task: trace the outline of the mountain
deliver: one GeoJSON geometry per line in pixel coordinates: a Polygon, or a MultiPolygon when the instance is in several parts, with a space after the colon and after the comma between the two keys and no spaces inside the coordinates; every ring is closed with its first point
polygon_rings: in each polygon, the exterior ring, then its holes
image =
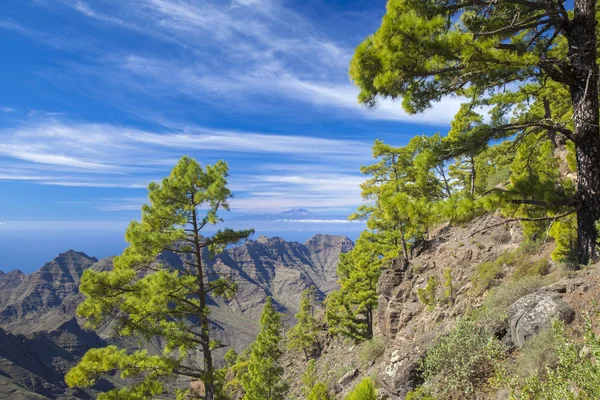
{"type": "Polygon", "coordinates": [[[298,207],[279,213],[254,214],[250,214],[234,218],[234,220],[242,220],[246,221],[259,220],[299,220],[322,219],[320,217],[303,208],[298,207]]]}
{"type": "MultiPolygon", "coordinates": [[[[82,329],[83,323],[75,315],[76,308],[83,298],[78,289],[80,279],[85,269],[106,270],[112,268],[112,257],[99,260],[82,253],[71,250],[61,254],[32,274],[25,274],[19,271],[0,273],[0,398],[21,399],[42,399],[93,398],[95,392],[112,387],[111,381],[101,381],[90,391],[76,391],[68,389],[64,383],[64,375],[89,348],[105,346],[116,341],[108,328],[95,333],[82,329]]],[[[337,286],[336,268],[339,255],[353,249],[353,242],[344,236],[316,235],[304,243],[288,242],[278,237],[267,238],[263,236],[227,250],[206,264],[208,269],[231,276],[238,284],[238,294],[232,302],[226,302],[221,299],[208,299],[214,321],[213,336],[240,350],[253,341],[259,329],[258,321],[266,297],[271,296],[279,310],[285,314],[286,326],[290,326],[298,309],[301,291],[314,285],[322,298],[337,286]]],[[[160,261],[176,267],[184,264],[179,254],[167,252],[160,255],[160,261]]],[[[161,343],[150,343],[147,347],[155,352],[161,343]]]]}

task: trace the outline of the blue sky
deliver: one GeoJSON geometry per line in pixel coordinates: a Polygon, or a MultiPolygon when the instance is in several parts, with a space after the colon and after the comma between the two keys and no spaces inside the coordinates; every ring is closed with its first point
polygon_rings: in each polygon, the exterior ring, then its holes
{"type": "MultiPolygon", "coordinates": [[[[348,215],[360,202],[360,165],[370,162],[370,145],[376,137],[400,146],[415,134],[445,131],[460,102],[455,99],[445,100],[423,115],[407,116],[396,102],[382,101],[378,110],[368,110],[356,103],[357,90],[348,79],[347,70],[354,47],[377,28],[386,8],[383,0],[334,1],[330,0],[279,1],[267,0],[3,0],[0,4],[0,86],[0,270],[33,270],[62,250],[73,248],[99,256],[118,253],[123,246],[122,233],[129,220],[138,218],[148,182],[164,177],[182,155],[192,156],[206,164],[223,158],[230,164],[230,185],[234,195],[231,216],[280,211],[301,206],[325,218],[348,215]]],[[[261,225],[257,232],[302,241],[316,232],[346,234],[355,239],[359,228],[346,224],[290,224],[286,227],[261,225]]]]}

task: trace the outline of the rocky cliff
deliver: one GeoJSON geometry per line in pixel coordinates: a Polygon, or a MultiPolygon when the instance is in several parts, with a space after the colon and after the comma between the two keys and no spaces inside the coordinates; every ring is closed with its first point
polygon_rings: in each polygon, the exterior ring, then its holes
{"type": "MultiPolygon", "coordinates": [[[[112,382],[102,381],[90,392],[67,390],[63,380],[64,374],[89,348],[102,346],[115,341],[110,335],[110,330],[91,332],[82,329],[83,322],[76,318],[75,311],[83,296],[78,291],[79,281],[85,269],[106,270],[112,267],[112,257],[100,260],[72,250],[60,255],[32,274],[25,274],[19,271],[0,273],[0,398],[20,399],[55,398],[92,398],[94,391],[112,387],[112,382]]],[[[214,322],[214,335],[240,350],[253,341],[258,331],[258,318],[267,295],[274,298],[280,311],[285,313],[289,325],[293,324],[293,315],[298,309],[301,292],[310,286],[315,286],[323,297],[336,287],[336,268],[339,255],[352,249],[353,244],[348,238],[340,236],[317,235],[305,243],[287,242],[280,238],[259,238],[229,249],[208,263],[207,267],[232,277],[238,284],[238,296],[231,302],[211,299],[210,306],[214,322]]],[[[161,254],[160,261],[175,266],[183,264],[181,258],[173,253],[161,254]]]]}
{"type": "MultiPolygon", "coordinates": [[[[432,233],[430,239],[414,245],[410,264],[398,258],[381,274],[378,284],[379,303],[376,313],[375,339],[360,344],[323,335],[322,340],[323,352],[317,363],[320,378],[341,398],[363,377],[376,377],[381,397],[393,400],[402,400],[411,389],[423,382],[420,368],[421,362],[437,340],[453,330],[461,319],[484,308],[491,310],[490,323],[494,334],[509,351],[508,368],[514,368],[527,341],[550,327],[555,318],[572,325],[574,331],[581,327],[585,315],[600,296],[600,265],[589,266],[579,271],[570,270],[567,266],[551,261],[550,256],[555,244],[549,241],[530,247],[526,244],[519,225],[506,223],[499,216],[485,216],[465,226],[444,226],[432,233]],[[418,294],[419,289],[425,289],[430,277],[435,277],[438,283],[434,290],[435,302],[431,305],[425,304],[418,294]],[[447,297],[443,285],[444,273],[451,269],[453,291],[452,298],[447,297]]],[[[458,395],[452,398],[508,399],[508,392],[504,389],[458,395]]],[[[306,362],[290,355],[286,360],[286,373],[291,381],[304,370],[306,362]]],[[[299,394],[301,384],[292,384],[292,392],[299,394]]]]}

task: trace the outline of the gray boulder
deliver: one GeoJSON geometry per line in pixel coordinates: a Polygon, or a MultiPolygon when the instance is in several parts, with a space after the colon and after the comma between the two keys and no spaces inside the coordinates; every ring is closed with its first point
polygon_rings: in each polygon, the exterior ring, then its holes
{"type": "Polygon", "coordinates": [[[558,319],[563,321],[568,324],[574,321],[575,315],[573,308],[562,299],[559,294],[545,291],[538,291],[523,297],[518,300],[509,307],[508,314],[508,318],[509,330],[512,341],[517,347],[522,348],[527,340],[541,331],[545,329],[550,328],[553,320],[558,319]]]}

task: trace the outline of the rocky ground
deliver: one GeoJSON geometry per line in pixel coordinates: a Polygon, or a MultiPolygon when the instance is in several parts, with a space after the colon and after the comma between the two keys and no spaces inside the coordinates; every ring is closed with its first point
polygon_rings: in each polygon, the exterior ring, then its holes
{"type": "MultiPolygon", "coordinates": [[[[510,348],[514,358],[526,341],[550,326],[553,319],[558,318],[575,327],[582,325],[584,316],[600,301],[600,265],[589,266],[580,271],[573,271],[549,260],[554,244],[549,242],[530,248],[523,245],[524,240],[518,224],[505,224],[499,216],[487,216],[462,227],[443,226],[431,235],[431,239],[415,246],[410,266],[397,260],[381,276],[378,283],[379,303],[377,315],[375,340],[357,345],[351,341],[323,339],[324,350],[317,362],[319,374],[340,398],[364,377],[370,376],[378,382],[381,396],[390,399],[403,399],[406,393],[422,381],[419,372],[420,361],[437,338],[445,334],[456,325],[457,321],[486,302],[498,302],[497,312],[504,310],[495,334],[510,348]],[[433,307],[427,307],[419,298],[417,290],[426,286],[430,276],[435,276],[440,283],[447,268],[452,268],[452,280],[455,291],[453,301],[442,301],[443,289],[437,288],[436,296],[441,300],[433,307]],[[534,277],[516,278],[526,270],[539,267],[544,269],[534,277]],[[492,277],[482,278],[490,268],[494,269],[492,277]],[[482,281],[489,283],[485,288],[480,287],[482,281]],[[494,288],[502,288],[494,293],[494,288]]],[[[290,357],[286,362],[287,377],[292,384],[291,398],[301,398],[301,385],[296,377],[302,372],[306,364],[302,357],[290,357]]],[[[485,399],[506,399],[509,393],[501,390],[493,393],[480,393],[475,397],[485,399]]]]}

